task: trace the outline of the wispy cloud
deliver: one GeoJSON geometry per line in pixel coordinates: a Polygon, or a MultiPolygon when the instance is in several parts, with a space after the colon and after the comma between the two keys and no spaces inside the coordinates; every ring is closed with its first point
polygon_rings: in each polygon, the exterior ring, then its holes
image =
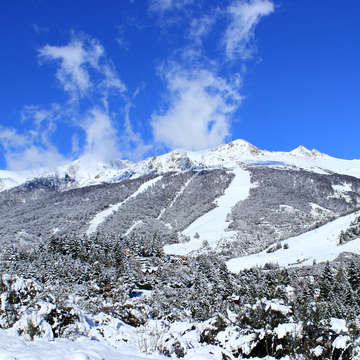
{"type": "Polygon", "coordinates": [[[157,12],[162,14],[167,11],[177,10],[181,9],[190,4],[194,3],[194,0],[150,0],[149,5],[149,7],[150,11],[157,12]]]}
{"type": "Polygon", "coordinates": [[[152,144],[146,144],[141,134],[135,131],[131,122],[130,117],[131,108],[134,107],[133,103],[129,101],[125,108],[125,112],[124,133],[120,138],[122,145],[122,152],[128,159],[133,160],[141,160],[144,156],[153,146],[152,144]]]}
{"type": "Polygon", "coordinates": [[[155,140],[171,148],[181,148],[195,150],[211,147],[224,141],[229,134],[230,120],[230,115],[236,108],[241,101],[241,97],[235,88],[224,79],[205,69],[186,70],[175,65],[164,74],[166,82],[168,95],[167,107],[165,111],[153,114],[151,123],[155,140]]]}
{"type": "Polygon", "coordinates": [[[28,114],[24,115],[27,119],[31,116],[33,120],[33,126],[28,131],[21,133],[12,128],[0,127],[0,143],[5,151],[5,158],[8,168],[12,170],[26,170],[43,167],[51,167],[64,163],[66,159],[51,143],[49,137],[54,130],[52,120],[48,118],[52,116],[51,110],[47,111],[33,108],[25,110],[28,114]]]}
{"type": "MultiPolygon", "coordinates": [[[[83,98],[92,97],[92,106],[86,109],[85,114],[78,113],[78,109],[72,107],[72,111],[77,111],[73,125],[81,128],[85,134],[85,144],[83,149],[82,156],[90,157],[94,160],[101,161],[105,161],[119,157],[121,155],[118,149],[118,138],[117,131],[114,120],[110,114],[109,103],[109,97],[118,94],[122,95],[126,91],[126,87],[119,77],[111,61],[107,58],[103,46],[95,39],[83,35],[81,36],[75,36],[69,44],[64,46],[46,46],[39,50],[39,54],[42,59],[49,61],[54,61],[58,63],[58,69],[56,73],[56,77],[62,85],[65,91],[69,93],[72,102],[78,102],[83,98]]],[[[78,141],[74,140],[73,145],[74,149],[79,150],[79,145],[78,141]]],[[[120,104],[123,100],[120,97],[120,104]]]]}
{"type": "Polygon", "coordinates": [[[48,27],[40,26],[37,24],[33,24],[32,26],[34,31],[38,34],[44,33],[48,33],[49,32],[49,28],[48,27]]]}
{"type": "Polygon", "coordinates": [[[108,58],[103,47],[97,40],[84,35],[73,35],[71,41],[67,44],[62,46],[46,45],[39,50],[39,57],[41,61],[54,62],[57,66],[56,77],[62,88],[69,96],[69,100],[63,104],[53,104],[47,108],[36,106],[25,106],[20,119],[24,125],[24,131],[20,132],[10,128],[0,128],[0,143],[5,151],[5,158],[8,168],[19,170],[40,167],[55,167],[60,164],[73,160],[75,156],[82,156],[95,161],[105,161],[120,157],[118,132],[110,107],[110,97],[116,96],[118,104],[126,104],[125,86],[117,74],[112,63],[108,58]],[[60,125],[65,125],[73,129],[71,140],[72,154],[67,158],[61,154],[52,141],[57,129],[60,125]]]}
{"type": "Polygon", "coordinates": [[[271,14],[274,10],[274,4],[268,0],[249,0],[251,1],[237,0],[228,7],[227,12],[230,22],[227,28],[224,38],[224,42],[227,58],[231,60],[237,57],[244,59],[250,58],[252,56],[254,49],[254,32],[256,26],[262,17],[271,14]]]}
{"type": "MultiPolygon", "coordinates": [[[[145,11],[149,11],[158,18],[160,27],[164,22],[167,26],[186,22],[188,26],[184,29],[181,47],[175,49],[169,58],[160,60],[163,65],[159,70],[164,86],[162,108],[153,111],[149,122],[135,123],[131,120],[136,104],[135,100],[137,92],[131,96],[102,45],[98,40],[84,34],[73,34],[68,44],[48,44],[39,49],[38,56],[41,64],[46,62],[54,66],[56,81],[69,98],[63,103],[45,107],[28,106],[23,109],[22,120],[26,125],[22,130],[0,127],[0,144],[4,150],[8,168],[16,169],[54,166],[81,156],[97,161],[106,161],[121,157],[139,159],[152,149],[163,146],[196,150],[214,146],[227,140],[231,135],[231,121],[243,98],[240,92],[244,76],[239,71],[254,53],[255,29],[260,20],[274,11],[274,3],[270,0],[228,0],[217,7],[209,2],[190,0],[149,0],[145,6],[145,11]],[[65,124],[74,131],[69,137],[69,152],[58,151],[54,139],[59,128],[65,124]],[[143,136],[144,128],[151,128],[152,139],[143,136]],[[207,35],[212,47],[207,48],[207,35]]],[[[117,37],[120,46],[127,46],[124,28],[119,27],[117,37]]],[[[34,31],[40,31],[39,27],[34,25],[34,31]]]]}
{"type": "Polygon", "coordinates": [[[56,76],[65,91],[69,93],[73,101],[78,100],[88,95],[90,91],[101,89],[103,90],[111,88],[116,88],[121,91],[125,91],[127,89],[116,73],[111,63],[107,60],[103,46],[95,39],[82,35],[84,36],[73,36],[72,40],[68,45],[62,46],[57,46],[47,45],[39,50],[39,58],[43,61],[55,61],[59,64],[56,76]],[[94,81],[91,79],[90,72],[91,71],[96,73],[91,76],[95,77],[94,81]]]}
{"type": "MultiPolygon", "coordinates": [[[[225,8],[211,8],[201,16],[192,18],[189,31],[190,42],[188,46],[175,52],[173,58],[178,60],[167,60],[168,67],[163,67],[161,73],[165,83],[164,102],[162,111],[153,112],[151,124],[155,141],[163,144],[169,148],[182,148],[196,150],[212,147],[226,141],[230,134],[232,116],[241,104],[243,98],[240,92],[243,80],[239,71],[233,69],[227,60],[239,61],[251,57],[254,49],[253,44],[255,27],[262,17],[271,13],[274,9],[273,3],[268,0],[234,0],[225,8]],[[218,44],[225,44],[225,52],[216,58],[207,57],[208,52],[203,43],[203,38],[209,34],[213,27],[221,19],[222,25],[222,38],[217,28],[218,44]]],[[[238,62],[238,69],[245,65],[238,62]]]]}
{"type": "Polygon", "coordinates": [[[190,25],[189,37],[196,43],[194,44],[201,44],[202,42],[203,37],[205,37],[211,30],[215,23],[217,19],[217,15],[218,14],[214,13],[210,15],[203,15],[203,16],[198,18],[198,17],[192,19],[190,25]]]}
{"type": "Polygon", "coordinates": [[[126,38],[125,33],[125,29],[124,25],[118,25],[117,28],[117,34],[116,41],[121,49],[126,50],[128,50],[130,45],[126,38]]]}

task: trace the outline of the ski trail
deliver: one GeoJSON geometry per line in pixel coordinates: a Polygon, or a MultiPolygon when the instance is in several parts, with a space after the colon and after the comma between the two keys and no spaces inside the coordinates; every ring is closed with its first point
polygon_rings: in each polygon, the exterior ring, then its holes
{"type": "Polygon", "coordinates": [[[336,219],[318,228],[288,239],[281,241],[281,248],[273,252],[268,253],[267,251],[270,247],[259,253],[231,259],[226,263],[229,271],[236,273],[242,270],[257,266],[261,267],[268,263],[277,264],[282,267],[312,265],[314,260],[317,262],[332,261],[343,252],[350,252],[360,254],[360,238],[350,241],[342,245],[338,245],[338,238],[341,231],[347,229],[352,221],[360,215],[360,211],[336,219]],[[282,246],[287,243],[288,249],[282,246]]]}
{"type": "Polygon", "coordinates": [[[188,186],[193,180],[197,175],[198,174],[195,174],[183,185],[174,198],[170,203],[169,206],[162,209],[157,219],[160,220],[160,219],[166,210],[170,208],[174,205],[177,200],[183,193],[188,186]]]}
{"type": "Polygon", "coordinates": [[[148,181],[144,183],[131,195],[127,198],[121,202],[116,204],[110,204],[108,208],[95,215],[95,217],[89,222],[89,226],[87,231],[85,232],[88,236],[95,232],[100,224],[101,224],[105,221],[107,217],[113,214],[118,211],[120,207],[124,205],[126,202],[135,197],[146,190],[160,180],[161,180],[162,176],[159,176],[155,178],[148,181]]]}
{"type": "Polygon", "coordinates": [[[236,233],[232,231],[226,231],[228,224],[226,219],[232,208],[236,203],[247,198],[251,187],[250,174],[242,169],[238,168],[233,170],[235,176],[223,195],[216,199],[217,207],[195,220],[188,228],[183,231],[183,234],[190,237],[190,242],[168,245],[164,246],[164,253],[178,255],[185,255],[193,251],[200,249],[204,240],[208,241],[210,247],[214,248],[217,242],[222,238],[232,238],[236,233]],[[199,238],[195,237],[196,232],[201,236],[199,238]]]}
{"type": "Polygon", "coordinates": [[[131,226],[126,232],[124,235],[124,236],[128,236],[137,226],[142,224],[143,222],[142,220],[138,220],[134,222],[131,226]]]}

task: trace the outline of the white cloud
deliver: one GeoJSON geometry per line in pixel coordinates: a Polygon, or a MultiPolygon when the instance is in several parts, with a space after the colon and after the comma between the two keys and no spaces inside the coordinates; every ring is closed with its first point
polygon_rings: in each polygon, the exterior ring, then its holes
{"type": "MultiPolygon", "coordinates": [[[[72,115],[72,126],[81,128],[85,134],[85,145],[81,148],[78,136],[72,137],[72,149],[75,154],[90,158],[99,161],[105,161],[119,157],[117,131],[110,113],[110,96],[122,94],[126,91],[126,87],[118,76],[112,63],[107,57],[103,47],[97,40],[84,36],[74,36],[72,41],[68,44],[63,46],[53,46],[47,45],[38,51],[41,60],[56,61],[58,65],[56,76],[65,91],[69,93],[71,102],[66,107],[72,115]],[[90,99],[93,105],[89,107],[89,103],[85,101],[86,105],[85,115],[75,105],[83,99],[90,99]]],[[[122,96],[117,103],[121,104],[122,96]]]]}
{"type": "Polygon", "coordinates": [[[53,104],[46,109],[35,106],[26,106],[21,115],[21,121],[24,127],[21,133],[14,129],[4,127],[0,127],[0,143],[5,151],[5,158],[8,168],[12,170],[26,170],[36,168],[45,167],[52,168],[65,162],[66,158],[58,151],[51,141],[51,136],[56,130],[56,122],[59,118],[63,118],[65,115],[57,104],[53,104]]]}
{"type": "Polygon", "coordinates": [[[47,45],[39,51],[41,57],[47,60],[60,60],[60,66],[57,72],[57,78],[64,88],[64,90],[70,92],[75,97],[78,93],[81,97],[85,95],[91,85],[92,85],[87,71],[84,66],[88,62],[87,58],[88,52],[83,47],[82,42],[76,40],[65,46],[58,47],[47,45]]]}
{"type": "MultiPolygon", "coordinates": [[[[141,160],[144,156],[153,146],[145,143],[140,133],[134,131],[133,126],[130,119],[130,112],[133,104],[129,101],[125,108],[125,119],[124,128],[125,132],[121,137],[122,149],[122,153],[128,158],[136,161],[141,160]]],[[[139,89],[134,92],[133,98],[137,96],[139,89]]]]}
{"type": "Polygon", "coordinates": [[[213,16],[207,15],[202,16],[204,17],[197,18],[193,18],[191,21],[190,27],[189,36],[196,44],[200,44],[202,40],[202,38],[206,36],[210,31],[215,23],[217,19],[215,14],[211,15],[213,16]]]}
{"type": "Polygon", "coordinates": [[[169,95],[169,102],[167,110],[162,114],[153,114],[151,124],[155,140],[171,148],[181,148],[191,150],[197,150],[211,147],[220,144],[229,136],[230,118],[232,113],[240,103],[242,98],[238,93],[226,80],[216,76],[208,70],[201,70],[188,71],[175,67],[166,74],[167,88],[169,95]]]}
{"type": "Polygon", "coordinates": [[[230,18],[230,23],[225,33],[224,40],[227,58],[231,60],[237,57],[244,59],[251,57],[254,50],[254,46],[253,44],[255,27],[263,16],[268,15],[274,11],[274,4],[268,0],[252,0],[246,1],[242,0],[238,0],[228,7],[227,11],[230,18]]]}
{"type": "MultiPolygon", "coordinates": [[[[181,148],[195,150],[212,147],[224,142],[230,134],[231,119],[241,102],[242,98],[238,91],[241,87],[243,82],[241,66],[229,74],[229,62],[222,63],[219,58],[214,58],[207,56],[207,49],[202,42],[212,29],[214,25],[221,17],[225,16],[225,33],[222,40],[226,50],[224,56],[227,60],[244,59],[251,57],[254,50],[253,44],[255,27],[263,16],[267,15],[274,11],[274,6],[271,0],[230,0],[231,5],[222,10],[218,7],[213,7],[206,13],[198,13],[192,16],[188,33],[190,43],[174,52],[172,57],[182,67],[172,64],[170,70],[162,71],[166,84],[167,103],[164,109],[153,114],[151,120],[152,129],[155,142],[163,144],[170,148],[181,148]]],[[[159,0],[151,2],[158,11],[163,13],[170,10],[176,9],[176,2],[171,0],[159,0]]],[[[184,7],[184,2],[177,2],[184,7]]]]}
{"type": "Polygon", "coordinates": [[[44,138],[42,133],[35,130],[28,131],[26,134],[19,134],[15,129],[0,127],[0,143],[3,147],[5,151],[5,158],[8,168],[15,171],[32,169],[34,168],[47,167],[51,168],[64,162],[65,158],[58,152],[56,148],[47,142],[44,144],[44,138]]]}
{"type": "Polygon", "coordinates": [[[42,148],[38,146],[32,145],[22,150],[24,151],[19,151],[8,153],[5,157],[8,168],[15,171],[28,170],[32,169],[47,168],[55,168],[55,165],[59,165],[67,161],[64,156],[59,153],[56,148],[52,147],[48,148],[42,148]]]}
{"type": "Polygon", "coordinates": [[[195,0],[150,0],[150,2],[149,9],[154,12],[165,13],[163,12],[174,10],[178,10],[183,8],[188,5],[192,4],[195,0]]]}
{"type": "Polygon", "coordinates": [[[78,133],[77,135],[76,133],[72,135],[71,140],[72,148],[71,146],[71,151],[73,155],[78,156],[80,152],[80,146],[78,133]]]}
{"type": "Polygon", "coordinates": [[[110,117],[102,108],[92,108],[85,119],[81,124],[81,126],[85,132],[86,136],[86,142],[84,152],[84,156],[93,159],[91,160],[104,161],[113,160],[120,157],[117,144],[118,142],[117,136],[110,117]]]}
{"type": "Polygon", "coordinates": [[[70,94],[72,100],[78,100],[89,94],[90,90],[94,90],[98,89],[97,82],[100,82],[107,89],[111,87],[119,89],[121,91],[125,91],[126,87],[121,81],[114,70],[112,64],[106,60],[104,48],[96,39],[75,37],[68,45],[62,46],[55,46],[47,45],[39,50],[40,59],[50,61],[54,60],[59,62],[59,67],[56,74],[58,80],[66,92],[70,94]],[[96,84],[90,77],[89,70],[96,71],[100,81],[96,79],[96,84]]]}
{"type": "Polygon", "coordinates": [[[17,133],[15,129],[8,128],[4,127],[0,127],[0,142],[1,144],[6,150],[15,147],[23,147],[28,145],[32,142],[25,136],[17,133]]]}

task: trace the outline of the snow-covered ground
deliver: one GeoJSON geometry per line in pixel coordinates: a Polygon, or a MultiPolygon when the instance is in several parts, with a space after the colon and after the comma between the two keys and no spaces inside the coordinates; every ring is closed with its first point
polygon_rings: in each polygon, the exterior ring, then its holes
{"type": "Polygon", "coordinates": [[[98,213],[89,223],[89,227],[86,233],[88,236],[95,232],[100,224],[104,222],[108,216],[109,216],[118,211],[121,207],[122,206],[131,199],[137,196],[148,189],[150,186],[154,185],[157,181],[161,180],[162,176],[159,176],[155,178],[148,181],[144,183],[131,195],[123,201],[119,203],[111,205],[106,209],[98,213]]]}
{"type": "Polygon", "coordinates": [[[57,339],[53,341],[42,340],[26,341],[19,337],[9,334],[4,330],[0,330],[0,360],[90,360],[133,360],[156,359],[156,360],[165,359],[165,357],[145,355],[140,353],[132,347],[123,345],[118,349],[108,345],[104,342],[82,338],[76,341],[72,341],[65,339],[57,339]]]}
{"type": "Polygon", "coordinates": [[[223,195],[217,199],[217,207],[197,219],[186,229],[182,232],[186,236],[190,236],[190,242],[168,245],[163,248],[166,254],[185,255],[193,251],[200,249],[204,240],[208,241],[210,247],[214,248],[218,241],[223,238],[230,238],[234,236],[235,232],[231,231],[226,231],[227,226],[228,228],[227,216],[230,212],[232,207],[238,202],[247,198],[251,187],[250,176],[248,172],[240,168],[233,169],[235,176],[223,195]],[[199,233],[199,237],[195,235],[199,233]]]}
{"type": "MultiPolygon", "coordinates": [[[[28,341],[23,340],[21,337],[10,335],[4,330],[0,329],[0,360],[164,360],[169,359],[169,357],[139,353],[135,348],[128,346],[122,344],[120,348],[115,348],[101,341],[91,340],[87,338],[81,338],[76,341],[64,339],[57,339],[53,341],[42,340],[28,341]]],[[[207,345],[190,349],[182,359],[187,360],[219,360],[224,358],[222,355],[224,350],[219,347],[212,345],[207,345]]],[[[275,360],[275,358],[269,356],[261,360],[275,360]]],[[[282,360],[291,360],[286,355],[282,360]]],[[[260,360],[260,358],[250,358],[253,360],[260,360]]]]}
{"type": "Polygon", "coordinates": [[[232,272],[236,273],[242,270],[257,266],[261,267],[268,263],[277,264],[282,267],[313,264],[313,261],[321,262],[334,260],[341,252],[350,252],[360,254],[360,238],[348,242],[342,245],[338,245],[340,232],[345,230],[349,227],[351,222],[360,215],[360,211],[352,214],[344,216],[313,230],[297,236],[281,241],[281,248],[273,252],[267,252],[268,249],[256,254],[230,259],[227,263],[228,269],[232,272]],[[284,244],[288,244],[288,249],[284,248],[284,244]]]}

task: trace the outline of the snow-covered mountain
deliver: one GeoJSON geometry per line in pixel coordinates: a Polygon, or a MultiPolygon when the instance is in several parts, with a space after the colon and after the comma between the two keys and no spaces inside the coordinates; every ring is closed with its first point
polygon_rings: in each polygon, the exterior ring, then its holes
{"type": "Polygon", "coordinates": [[[212,250],[228,259],[263,251],[272,244],[301,234],[329,221],[357,210],[360,206],[360,160],[346,160],[333,158],[316,150],[309,150],[301,146],[290,152],[271,152],[259,149],[244,140],[237,140],[213,149],[196,152],[175,151],[135,163],[120,160],[105,164],[83,158],[56,169],[23,173],[1,172],[0,210],[4,215],[0,220],[0,235],[9,240],[14,238],[25,246],[54,235],[60,235],[71,232],[93,235],[99,232],[105,234],[115,233],[129,238],[144,234],[146,238],[160,233],[166,254],[182,255],[212,250]]]}
{"type": "Polygon", "coordinates": [[[29,359],[47,356],[57,360],[62,354],[70,359],[161,358],[169,356],[187,359],[233,360],[238,358],[315,359],[350,359],[360,348],[352,347],[360,338],[360,291],[360,262],[356,254],[360,255],[360,160],[341,160],[301,146],[290,152],[271,152],[259,149],[242,139],[209,150],[197,152],[176,151],[134,163],[120,160],[104,164],[83,158],[58,168],[19,173],[1,170],[0,213],[0,328],[9,330],[0,332],[0,349],[6,358],[18,357],[19,350],[29,359]],[[8,336],[18,334],[27,339],[47,338],[55,341],[30,344],[8,336]],[[77,339],[74,343],[57,337],[77,339]]]}
{"type": "Polygon", "coordinates": [[[107,163],[101,162],[84,157],[65,165],[51,169],[40,169],[17,172],[6,170],[0,170],[0,190],[10,189],[38,177],[69,176],[74,180],[73,187],[82,187],[109,182],[114,182],[129,178],[139,177],[155,172],[159,174],[175,171],[182,171],[191,169],[214,168],[234,168],[239,167],[240,163],[255,166],[292,167],[320,173],[337,173],[356,177],[360,177],[360,159],[350,160],[338,159],[322,153],[314,149],[309,151],[303,145],[289,152],[272,152],[259,149],[245,140],[240,139],[217,147],[213,149],[195,152],[176,150],[160,156],[151,157],[136,163],[125,160],[116,160],[107,163]]]}

